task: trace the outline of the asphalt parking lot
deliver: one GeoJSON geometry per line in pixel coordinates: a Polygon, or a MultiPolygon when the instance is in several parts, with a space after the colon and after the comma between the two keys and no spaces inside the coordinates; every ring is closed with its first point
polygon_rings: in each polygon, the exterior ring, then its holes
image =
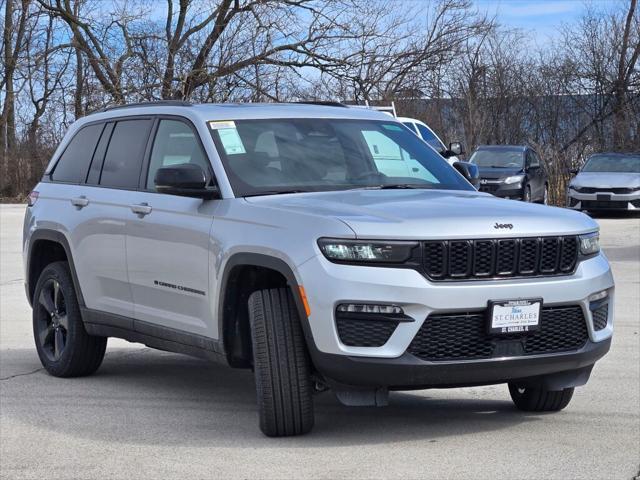
{"type": "Polygon", "coordinates": [[[24,205],[0,205],[0,478],[388,478],[631,479],[638,474],[640,458],[640,218],[621,216],[600,218],[602,245],[612,264],[616,280],[616,328],[611,352],[597,364],[588,386],[578,389],[568,409],[557,414],[524,414],[514,410],[505,385],[463,389],[392,393],[389,407],[353,409],[341,406],[330,393],[321,394],[316,401],[316,426],[310,436],[268,440],[258,429],[252,374],[112,339],[103,365],[94,377],[58,380],[43,372],[33,345],[29,305],[24,297],[21,251],[21,229],[24,205]]]}

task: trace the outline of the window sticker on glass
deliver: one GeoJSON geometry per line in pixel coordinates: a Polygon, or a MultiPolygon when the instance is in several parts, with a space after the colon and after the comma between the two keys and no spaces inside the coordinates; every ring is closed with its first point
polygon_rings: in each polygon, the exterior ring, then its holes
{"type": "Polygon", "coordinates": [[[392,124],[383,124],[382,127],[387,130],[394,131],[402,131],[403,129],[401,126],[392,124]]]}
{"type": "Polygon", "coordinates": [[[218,135],[227,155],[240,154],[246,153],[242,140],[233,121],[210,121],[209,125],[211,129],[217,131],[218,135]]]}

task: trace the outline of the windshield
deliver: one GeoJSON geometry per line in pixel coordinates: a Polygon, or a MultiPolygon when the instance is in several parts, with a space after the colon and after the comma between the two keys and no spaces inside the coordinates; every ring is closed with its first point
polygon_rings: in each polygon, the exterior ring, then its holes
{"type": "Polygon", "coordinates": [[[589,158],[582,171],[585,172],[603,172],[626,173],[640,173],[640,155],[594,155],[589,158]]]}
{"type": "Polygon", "coordinates": [[[484,168],[522,168],[524,161],[523,150],[483,149],[484,150],[476,150],[470,158],[470,162],[475,164],[479,167],[484,168]]]}
{"type": "Polygon", "coordinates": [[[285,119],[214,121],[208,123],[213,138],[236,196],[244,196],[293,192],[340,190],[358,188],[411,188],[473,190],[471,186],[439,155],[404,127],[393,121],[308,119],[285,119]]]}

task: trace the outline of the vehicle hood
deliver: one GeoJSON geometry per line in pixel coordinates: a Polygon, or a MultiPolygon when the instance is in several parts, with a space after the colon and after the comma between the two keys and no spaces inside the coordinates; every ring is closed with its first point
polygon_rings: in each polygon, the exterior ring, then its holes
{"type": "Polygon", "coordinates": [[[253,205],[282,210],[282,221],[286,222],[286,211],[333,217],[347,224],[359,238],[411,239],[482,238],[506,238],[518,236],[527,236],[583,233],[595,230],[599,227],[591,218],[581,213],[570,210],[502,199],[481,192],[437,190],[349,190],[351,191],[307,193],[252,197],[245,200],[253,205]],[[496,224],[508,226],[498,228],[496,224]]]}
{"type": "Polygon", "coordinates": [[[521,168],[479,168],[479,175],[481,179],[485,179],[494,180],[504,178],[515,175],[524,173],[521,168]]]}
{"type": "Polygon", "coordinates": [[[619,173],[585,172],[581,172],[573,179],[571,181],[570,185],[574,187],[593,187],[616,188],[640,188],[640,174],[636,173],[619,173]]]}

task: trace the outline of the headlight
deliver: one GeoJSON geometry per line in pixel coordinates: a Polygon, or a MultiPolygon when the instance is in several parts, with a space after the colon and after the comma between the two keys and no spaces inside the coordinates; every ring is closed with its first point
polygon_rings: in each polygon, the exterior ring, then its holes
{"type": "Polygon", "coordinates": [[[580,242],[580,253],[583,255],[594,255],[600,251],[599,238],[599,232],[594,232],[592,233],[579,236],[580,242]]]}
{"type": "Polygon", "coordinates": [[[511,184],[518,183],[522,181],[524,177],[523,175],[514,175],[516,176],[511,176],[504,179],[503,182],[503,183],[507,184],[511,184]]]}
{"type": "Polygon", "coordinates": [[[325,257],[333,262],[380,263],[402,263],[406,261],[410,258],[413,248],[418,246],[418,242],[386,241],[367,241],[336,239],[319,239],[318,244],[325,257]]]}

